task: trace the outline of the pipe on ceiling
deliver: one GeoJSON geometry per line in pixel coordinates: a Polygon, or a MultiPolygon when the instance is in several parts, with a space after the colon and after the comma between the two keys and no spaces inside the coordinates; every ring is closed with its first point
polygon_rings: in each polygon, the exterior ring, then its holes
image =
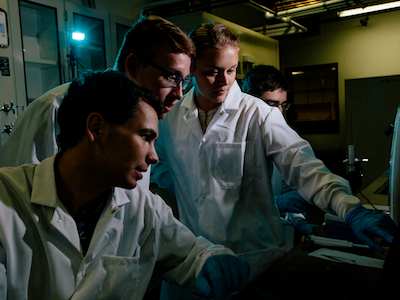
{"type": "MultiPolygon", "coordinates": [[[[290,16],[285,15],[279,16],[281,12],[277,14],[273,14],[273,10],[259,4],[252,0],[247,1],[243,1],[244,3],[264,12],[267,19],[275,18],[286,24],[286,27],[291,28],[296,28],[295,31],[306,32],[307,28],[292,20],[290,16]]],[[[163,6],[177,3],[185,1],[183,0],[164,0],[140,5],[139,10],[139,14],[143,14],[147,10],[148,10],[163,6]]],[[[349,0],[333,0],[330,2],[343,2],[349,0]]]]}
{"type": "Polygon", "coordinates": [[[332,9],[338,8],[342,5],[348,7],[351,1],[345,0],[324,0],[324,1],[316,4],[312,4],[296,8],[280,11],[275,14],[267,11],[265,14],[265,19],[272,19],[276,18],[279,19],[283,17],[297,17],[310,14],[323,12],[332,9]]]}

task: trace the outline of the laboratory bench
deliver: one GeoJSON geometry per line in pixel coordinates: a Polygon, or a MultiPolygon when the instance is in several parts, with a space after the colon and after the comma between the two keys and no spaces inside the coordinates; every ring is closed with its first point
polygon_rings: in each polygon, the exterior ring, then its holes
{"type": "MultiPolygon", "coordinates": [[[[378,268],[373,268],[373,272],[366,281],[367,289],[356,290],[351,293],[338,296],[339,292],[347,293],[347,287],[341,284],[339,288],[333,288],[329,285],[337,279],[329,280],[329,284],[325,285],[326,281],[320,282],[322,273],[318,269],[318,275],[312,273],[315,267],[314,264],[321,264],[322,259],[314,257],[308,257],[309,253],[319,248],[311,248],[305,243],[300,242],[282,257],[275,262],[272,266],[259,276],[242,291],[232,298],[232,300],[275,300],[298,299],[317,300],[321,299],[328,300],[343,300],[347,299],[358,300],[364,300],[373,299],[369,297],[375,290],[382,270],[378,268]],[[303,260],[307,258],[307,263],[303,260]]],[[[344,252],[370,257],[382,259],[384,257],[369,249],[360,249],[346,248],[344,252]]],[[[342,269],[339,274],[333,276],[349,276],[349,281],[346,281],[347,285],[352,285],[354,280],[360,275],[357,273],[351,273],[346,269],[342,269]]],[[[340,267],[355,266],[349,264],[341,263],[336,263],[335,269],[339,264],[340,267]]],[[[337,248],[331,247],[328,251],[333,250],[344,251],[344,248],[337,248]]],[[[360,267],[361,272],[365,272],[366,267],[360,267]]],[[[331,263],[327,259],[326,263],[331,263]]]]}

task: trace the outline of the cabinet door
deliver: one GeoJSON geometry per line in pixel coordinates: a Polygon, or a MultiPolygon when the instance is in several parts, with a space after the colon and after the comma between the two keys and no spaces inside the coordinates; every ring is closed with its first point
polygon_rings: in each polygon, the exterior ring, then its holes
{"type": "Polygon", "coordinates": [[[121,47],[123,39],[125,35],[134,23],[136,21],[131,19],[112,14],[110,14],[110,18],[111,38],[111,54],[114,60],[113,65],[114,65],[116,57],[117,57],[120,46],[121,47]]]}
{"type": "Polygon", "coordinates": [[[57,7],[44,5],[43,3],[36,3],[20,0],[19,5],[23,53],[27,98],[27,105],[29,103],[47,91],[61,84],[62,80],[62,73],[60,55],[59,26],[57,11],[57,7]]]}
{"type": "Polygon", "coordinates": [[[93,9],[61,0],[19,0],[10,2],[10,39],[13,45],[13,57],[10,57],[10,65],[14,67],[15,73],[15,89],[17,93],[16,101],[18,112],[21,113],[29,103],[46,92],[63,83],[68,82],[83,68],[100,69],[113,67],[119,45],[117,41],[122,39],[125,32],[133,24],[132,20],[97,11],[93,9]],[[86,34],[86,39],[77,46],[78,65],[74,67],[73,75],[70,57],[71,51],[71,43],[70,36],[73,30],[80,30],[86,34]]]}
{"type": "MultiPolygon", "coordinates": [[[[68,48],[70,53],[72,43],[70,39],[72,31],[78,31],[85,34],[85,39],[78,44],[76,54],[78,59],[77,68],[77,75],[81,69],[100,69],[109,68],[113,66],[114,59],[111,55],[111,48],[110,29],[109,14],[85,7],[66,2],[65,5],[67,20],[67,24],[69,39],[69,43],[68,48]]],[[[72,70],[70,65],[71,76],[72,70]]]]}

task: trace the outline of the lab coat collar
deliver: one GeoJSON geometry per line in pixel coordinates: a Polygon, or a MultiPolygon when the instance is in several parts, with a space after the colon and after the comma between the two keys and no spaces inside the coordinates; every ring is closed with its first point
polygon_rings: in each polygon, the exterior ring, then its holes
{"type": "Polygon", "coordinates": [[[63,99],[68,90],[70,83],[66,83],[64,84],[54,88],[42,96],[49,96],[49,98],[53,99],[53,103],[57,108],[60,106],[63,99]]]}
{"type": "Polygon", "coordinates": [[[235,79],[235,81],[230,89],[228,94],[226,98],[222,104],[221,111],[236,110],[240,109],[239,108],[240,102],[239,100],[243,97],[241,95],[242,93],[240,88],[238,84],[235,79]]]}
{"type": "Polygon", "coordinates": [[[125,190],[121,188],[113,188],[113,190],[111,198],[111,209],[113,210],[117,209],[130,202],[130,200],[127,195],[125,190]]]}
{"type": "MultiPolygon", "coordinates": [[[[208,131],[203,135],[202,129],[198,120],[198,110],[194,98],[195,94],[194,87],[186,94],[179,107],[186,109],[183,118],[192,132],[196,137],[199,142],[201,142],[208,131]]],[[[218,123],[223,122],[227,119],[230,114],[234,114],[239,108],[240,101],[237,99],[241,99],[241,91],[239,86],[235,80],[226,98],[216,113],[217,116],[213,118],[209,125],[210,129],[213,125],[218,123]]]]}
{"type": "Polygon", "coordinates": [[[198,111],[197,106],[194,99],[194,86],[186,95],[182,102],[180,107],[183,107],[186,111],[186,113],[184,113],[183,118],[186,123],[192,132],[196,137],[198,141],[202,140],[203,135],[200,123],[198,120],[198,111]]]}
{"type": "Polygon", "coordinates": [[[31,203],[37,204],[49,207],[56,208],[58,204],[57,201],[58,198],[57,193],[55,179],[54,165],[55,159],[57,154],[44,160],[36,167],[33,180],[32,192],[31,197],[31,203]]]}
{"type": "Polygon", "coordinates": [[[186,114],[188,119],[189,118],[198,117],[198,113],[196,104],[194,100],[195,91],[194,93],[195,88],[193,87],[192,87],[181,102],[180,106],[186,108],[189,112],[190,113],[186,114]]]}
{"type": "MultiPolygon", "coordinates": [[[[44,160],[36,167],[33,182],[32,192],[31,199],[31,203],[45,206],[55,208],[60,205],[58,198],[55,179],[54,165],[57,154],[56,154],[51,157],[44,160]]],[[[111,209],[116,209],[114,208],[120,207],[130,201],[123,189],[119,188],[113,188],[111,195],[111,209]]]]}

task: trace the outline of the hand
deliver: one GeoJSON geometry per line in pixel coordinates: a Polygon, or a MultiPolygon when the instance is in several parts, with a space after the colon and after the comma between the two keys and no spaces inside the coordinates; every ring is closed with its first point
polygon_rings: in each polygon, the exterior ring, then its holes
{"type": "Polygon", "coordinates": [[[396,230],[396,226],[392,219],[388,216],[386,216],[383,212],[375,211],[371,211],[361,206],[350,211],[345,218],[345,222],[351,226],[354,232],[359,239],[362,242],[380,253],[384,253],[384,249],[372,239],[374,235],[380,237],[386,241],[391,244],[395,235],[396,230]]]}
{"type": "Polygon", "coordinates": [[[297,191],[293,191],[277,196],[275,196],[275,201],[277,205],[279,210],[281,213],[286,212],[291,212],[300,213],[305,211],[307,206],[312,205],[309,203],[303,198],[300,195],[297,191]]]}
{"type": "Polygon", "coordinates": [[[308,223],[305,219],[302,219],[298,221],[296,225],[296,229],[301,233],[305,235],[309,235],[313,233],[314,229],[315,229],[319,226],[317,225],[312,225],[308,223]]]}
{"type": "Polygon", "coordinates": [[[285,215],[284,219],[294,226],[300,233],[304,235],[308,235],[313,233],[314,229],[318,227],[318,225],[312,225],[308,223],[304,214],[302,213],[298,213],[286,212],[285,215]]]}
{"type": "Polygon", "coordinates": [[[241,290],[248,284],[249,276],[249,271],[250,271],[248,263],[243,259],[230,254],[213,255],[207,259],[196,279],[196,286],[200,294],[206,297],[214,297],[214,299],[222,299],[227,295],[233,292],[241,290]]]}

